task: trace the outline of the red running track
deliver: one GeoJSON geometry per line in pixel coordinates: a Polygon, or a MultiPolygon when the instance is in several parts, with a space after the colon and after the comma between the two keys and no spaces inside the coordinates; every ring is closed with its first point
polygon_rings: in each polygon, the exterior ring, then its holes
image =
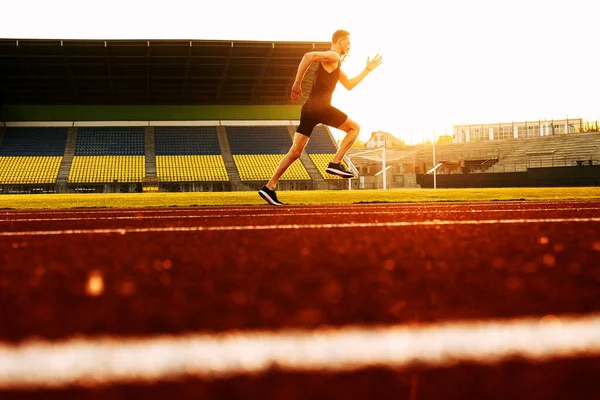
{"type": "MultiPolygon", "coordinates": [[[[17,344],[34,336],[57,341],[77,334],[86,336],[111,335],[134,337],[166,333],[171,334],[329,327],[399,325],[569,314],[586,314],[600,311],[600,201],[566,201],[558,202],[512,202],[409,204],[371,204],[344,206],[208,207],[121,210],[107,209],[33,211],[0,211],[0,343],[17,344]],[[90,289],[90,276],[102,276],[103,287],[99,293],[90,289]]],[[[405,369],[369,368],[353,372],[327,374],[273,371],[256,376],[239,376],[213,381],[198,379],[142,385],[131,384],[96,388],[77,387],[38,391],[0,390],[1,398],[176,398],[303,399],[307,398],[526,399],[599,398],[600,358],[589,357],[534,363],[518,360],[491,366],[463,364],[449,368],[410,367],[405,369]]]]}

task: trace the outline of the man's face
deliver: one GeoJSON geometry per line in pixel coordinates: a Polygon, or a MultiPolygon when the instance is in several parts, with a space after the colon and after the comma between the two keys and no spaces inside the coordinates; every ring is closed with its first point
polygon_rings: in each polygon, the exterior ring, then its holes
{"type": "Polygon", "coordinates": [[[342,54],[346,54],[349,52],[350,48],[350,38],[348,34],[347,36],[346,36],[340,40],[340,46],[342,53],[342,54]]]}

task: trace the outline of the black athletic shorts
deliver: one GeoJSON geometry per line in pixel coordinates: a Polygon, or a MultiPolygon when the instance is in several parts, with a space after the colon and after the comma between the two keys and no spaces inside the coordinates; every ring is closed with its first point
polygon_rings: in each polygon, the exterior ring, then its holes
{"type": "Polygon", "coordinates": [[[327,103],[322,103],[309,100],[302,106],[301,115],[299,127],[297,128],[297,132],[309,137],[313,131],[314,127],[320,123],[336,128],[342,125],[348,118],[347,114],[327,103]]]}

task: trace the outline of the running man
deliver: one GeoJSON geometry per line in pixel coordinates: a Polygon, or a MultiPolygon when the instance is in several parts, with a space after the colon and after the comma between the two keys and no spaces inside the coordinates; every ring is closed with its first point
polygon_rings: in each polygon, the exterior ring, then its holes
{"type": "Polygon", "coordinates": [[[294,136],[292,145],[287,154],[283,157],[268,183],[259,190],[259,195],[271,205],[284,205],[277,199],[275,188],[279,179],[290,166],[295,161],[300,157],[306,145],[315,126],[321,123],[345,131],[345,135],[336,154],[326,170],[329,174],[333,174],[345,178],[353,178],[353,174],[345,169],[341,162],[346,153],[357,139],[359,135],[360,126],[343,112],[331,105],[332,96],[338,81],[349,91],[357,85],[372,71],[382,63],[382,56],[378,54],[372,59],[368,58],[365,69],[355,77],[349,78],[340,68],[342,62],[350,49],[350,32],[343,30],[338,30],[332,35],[331,49],[327,51],[315,51],[306,53],[300,62],[292,89],[291,99],[294,103],[302,94],[301,84],[305,74],[313,62],[319,62],[314,78],[312,89],[308,99],[302,108],[299,126],[294,136]]]}

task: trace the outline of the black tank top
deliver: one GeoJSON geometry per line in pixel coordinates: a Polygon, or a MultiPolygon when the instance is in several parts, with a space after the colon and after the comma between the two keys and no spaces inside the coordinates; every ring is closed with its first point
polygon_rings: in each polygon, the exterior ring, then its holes
{"type": "Polygon", "coordinates": [[[330,73],[325,70],[321,62],[319,62],[314,78],[312,89],[309,97],[311,100],[331,104],[332,95],[339,79],[340,68],[338,62],[338,67],[330,73]]]}

